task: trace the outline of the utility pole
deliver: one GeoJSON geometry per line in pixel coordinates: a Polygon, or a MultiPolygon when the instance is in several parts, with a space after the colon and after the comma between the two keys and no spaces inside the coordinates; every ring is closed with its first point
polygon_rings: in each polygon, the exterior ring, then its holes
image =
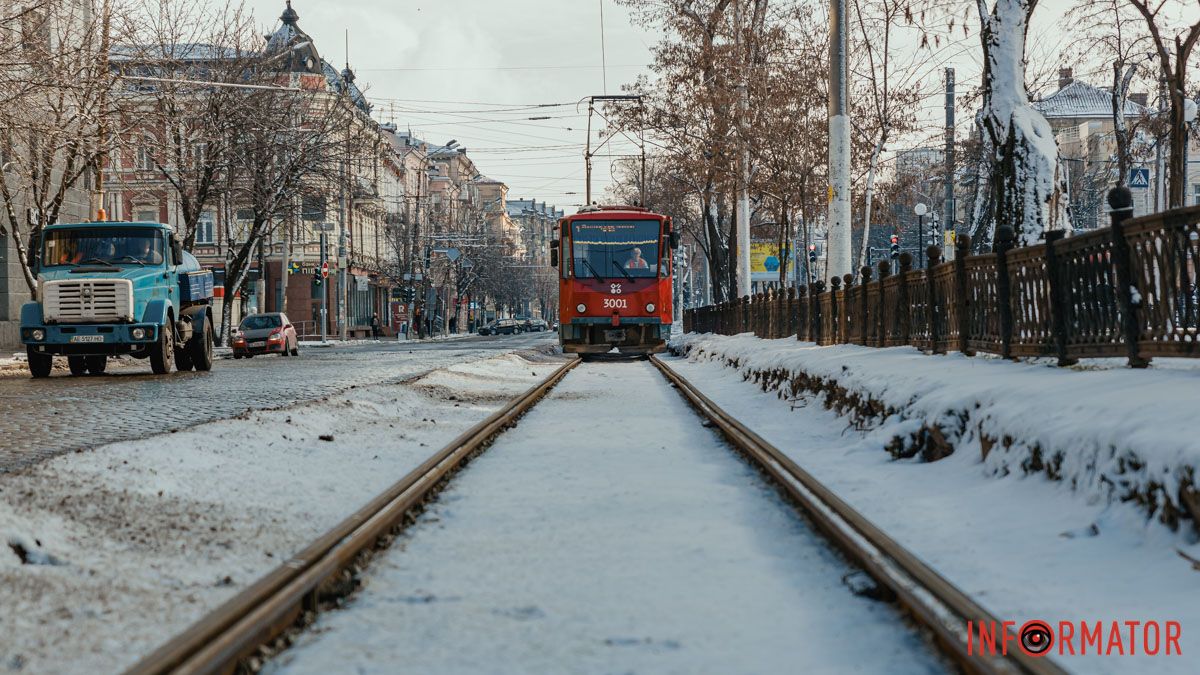
{"type": "Polygon", "coordinates": [[[283,247],[281,261],[281,272],[280,277],[281,291],[279,307],[279,311],[286,314],[287,310],[287,294],[289,279],[290,267],[290,233],[293,223],[292,217],[290,215],[284,222],[282,239],[283,247]]]}
{"type": "Polygon", "coordinates": [[[747,123],[749,103],[749,60],[744,52],[750,48],[744,39],[744,19],[741,6],[741,0],[734,0],[736,32],[739,58],[743,60],[739,97],[739,120],[737,125],[739,148],[738,160],[739,166],[738,178],[737,227],[736,247],[737,257],[737,297],[744,297],[751,294],[750,267],[750,211],[748,185],[750,178],[750,165],[747,123]]]}
{"type": "Polygon", "coordinates": [[[337,306],[337,313],[340,339],[344,341],[348,339],[348,330],[346,312],[347,276],[346,272],[347,260],[346,241],[347,237],[346,182],[348,170],[343,163],[344,174],[341,176],[339,194],[339,233],[337,253],[338,271],[337,306]]]}
{"type": "Polygon", "coordinates": [[[949,66],[945,70],[945,111],[946,125],[945,129],[944,174],[944,194],[942,214],[942,220],[946,234],[943,239],[944,256],[946,260],[953,259],[955,248],[952,244],[955,218],[954,195],[955,144],[955,69],[949,66]]]}
{"type": "Polygon", "coordinates": [[[830,53],[829,148],[829,210],[826,258],[826,277],[842,276],[852,272],[851,250],[850,155],[851,148],[850,121],[845,107],[848,89],[846,0],[830,0],[830,53]]]}
{"type": "MultiPolygon", "coordinates": [[[[1156,141],[1156,160],[1155,212],[1166,210],[1166,191],[1165,187],[1166,173],[1166,165],[1163,144],[1165,137],[1159,137],[1156,141]]],[[[1160,88],[1158,106],[1160,120],[1166,115],[1167,84],[1165,78],[1160,78],[1160,88]]]]}
{"type": "Polygon", "coordinates": [[[325,265],[327,261],[327,241],[328,237],[326,223],[322,222],[320,236],[320,264],[317,271],[317,275],[320,279],[321,295],[320,321],[321,327],[321,341],[323,344],[328,342],[328,288],[327,279],[322,276],[325,265]]]}

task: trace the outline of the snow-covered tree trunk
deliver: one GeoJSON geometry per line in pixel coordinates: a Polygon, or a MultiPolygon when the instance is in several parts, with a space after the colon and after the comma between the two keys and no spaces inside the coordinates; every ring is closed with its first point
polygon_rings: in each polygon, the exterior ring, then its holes
{"type": "Polygon", "coordinates": [[[1030,105],[1025,86],[1025,43],[1029,19],[1037,0],[995,0],[989,12],[986,0],[977,0],[981,24],[981,38],[985,59],[983,124],[995,153],[992,175],[994,217],[989,235],[997,228],[1010,226],[1016,234],[1019,245],[1032,245],[1042,238],[1045,231],[1052,229],[1069,229],[1067,210],[1057,195],[1061,181],[1057,144],[1048,121],[1030,105]]]}

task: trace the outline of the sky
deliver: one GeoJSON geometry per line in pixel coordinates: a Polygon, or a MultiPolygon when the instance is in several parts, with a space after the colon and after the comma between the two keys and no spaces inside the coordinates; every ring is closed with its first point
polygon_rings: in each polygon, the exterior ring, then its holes
{"type": "MultiPolygon", "coordinates": [[[[572,211],[585,200],[583,150],[587,126],[586,104],[576,110],[579,99],[604,92],[615,93],[646,70],[655,36],[630,22],[627,11],[610,0],[342,0],[293,0],[301,28],[311,36],[321,56],[340,69],[345,65],[348,33],[350,65],[374,106],[373,115],[381,122],[392,121],[434,144],[458,140],[484,174],[509,184],[509,198],[535,198],[572,211]],[[603,10],[607,70],[602,69],[600,6],[603,10]],[[561,104],[554,107],[529,108],[534,104],[561,104]]],[[[285,0],[246,0],[265,34],[278,26],[285,0]]],[[[592,193],[601,194],[610,181],[610,159],[597,159],[592,193]]]]}

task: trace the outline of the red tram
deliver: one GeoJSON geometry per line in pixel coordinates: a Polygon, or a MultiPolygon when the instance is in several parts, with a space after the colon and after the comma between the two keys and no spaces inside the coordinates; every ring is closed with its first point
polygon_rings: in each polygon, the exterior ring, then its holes
{"type": "Polygon", "coordinates": [[[623,206],[589,206],[559,221],[557,238],[552,241],[551,263],[559,269],[559,337],[564,353],[606,354],[615,348],[620,354],[648,354],[664,351],[672,323],[672,251],[678,244],[678,235],[673,232],[670,218],[639,207],[623,206]]]}

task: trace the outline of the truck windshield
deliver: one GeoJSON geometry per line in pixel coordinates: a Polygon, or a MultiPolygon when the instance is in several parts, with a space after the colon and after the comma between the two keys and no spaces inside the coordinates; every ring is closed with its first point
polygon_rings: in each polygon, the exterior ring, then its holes
{"type": "Polygon", "coordinates": [[[46,231],[42,262],[43,267],[84,265],[90,263],[113,265],[160,265],[164,260],[164,244],[162,231],[156,229],[141,227],[94,227],[96,228],[56,229],[46,231]]]}
{"type": "Polygon", "coordinates": [[[660,225],[658,220],[620,221],[579,220],[571,222],[573,270],[576,277],[618,278],[637,277],[653,277],[657,276],[660,225]]]}

